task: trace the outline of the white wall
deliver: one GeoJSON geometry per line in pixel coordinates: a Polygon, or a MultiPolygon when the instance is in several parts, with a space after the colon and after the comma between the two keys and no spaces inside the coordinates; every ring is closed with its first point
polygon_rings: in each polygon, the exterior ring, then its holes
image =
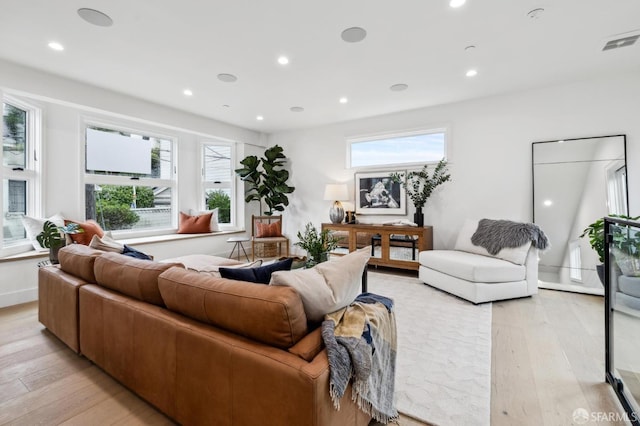
{"type": "MultiPolygon", "coordinates": [[[[82,157],[82,125],[84,117],[90,117],[172,137],[177,139],[178,177],[178,209],[185,211],[201,207],[199,143],[208,136],[239,142],[237,154],[239,158],[265,150],[266,138],[263,134],[151,103],[124,95],[41,72],[0,60],[0,91],[25,99],[42,109],[43,123],[43,164],[44,190],[42,215],[47,217],[61,211],[67,218],[84,219],[83,186],[81,182],[84,161],[82,157]]],[[[37,262],[44,258],[33,258],[0,262],[0,307],[32,300],[37,297],[37,262]]],[[[146,244],[139,248],[160,259],[194,253],[226,255],[231,251],[231,245],[225,242],[229,235],[146,244]]],[[[246,228],[248,224],[243,204],[241,202],[239,228],[246,228]]],[[[242,198],[244,188],[238,181],[238,193],[242,198]]]]}
{"type": "MultiPolygon", "coordinates": [[[[424,223],[434,225],[434,244],[436,248],[451,248],[458,230],[466,217],[484,217],[532,221],[532,189],[531,142],[538,141],[626,133],[630,203],[630,214],[640,215],[640,122],[637,118],[640,102],[640,80],[636,74],[624,74],[559,86],[386,115],[298,131],[283,132],[270,135],[269,144],[280,144],[291,159],[292,183],[296,188],[286,213],[285,232],[292,237],[309,221],[317,225],[327,221],[330,202],[322,200],[324,184],[334,182],[347,182],[352,193],[354,170],[345,168],[346,138],[357,135],[407,129],[449,126],[451,181],[441,186],[427,203],[424,223]]],[[[393,217],[381,216],[373,219],[382,221],[393,217]]],[[[414,212],[411,205],[409,219],[414,212]]]]}

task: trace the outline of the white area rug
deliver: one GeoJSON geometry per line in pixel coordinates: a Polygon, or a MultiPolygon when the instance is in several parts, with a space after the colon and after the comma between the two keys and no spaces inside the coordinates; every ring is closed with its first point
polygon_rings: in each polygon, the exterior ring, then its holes
{"type": "Polygon", "coordinates": [[[368,277],[369,291],[394,299],[398,333],[398,347],[396,377],[396,406],[400,412],[414,418],[436,425],[490,425],[491,365],[491,303],[475,305],[423,284],[416,278],[369,271],[368,277]]]}

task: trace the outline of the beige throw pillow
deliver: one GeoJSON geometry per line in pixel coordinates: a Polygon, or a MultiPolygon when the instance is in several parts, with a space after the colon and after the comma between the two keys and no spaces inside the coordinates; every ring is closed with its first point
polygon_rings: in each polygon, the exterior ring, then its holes
{"type": "Polygon", "coordinates": [[[322,321],[325,314],[333,312],[350,304],[361,291],[361,280],[364,269],[370,257],[370,247],[366,247],[339,258],[324,262],[310,269],[299,269],[288,271],[277,271],[272,274],[270,285],[288,286],[297,290],[301,297],[307,317],[310,321],[317,322],[322,321]]]}
{"type": "Polygon", "coordinates": [[[124,244],[119,243],[109,236],[110,235],[106,234],[101,238],[94,234],[89,244],[89,247],[93,248],[98,250],[111,252],[122,253],[124,249],[124,244]]]}

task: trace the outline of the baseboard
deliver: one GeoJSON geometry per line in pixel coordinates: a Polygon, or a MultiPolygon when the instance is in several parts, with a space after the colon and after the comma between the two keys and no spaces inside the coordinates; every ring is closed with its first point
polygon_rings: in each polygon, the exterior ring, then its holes
{"type": "Polygon", "coordinates": [[[0,294],[0,308],[16,305],[37,300],[38,296],[38,287],[32,287],[34,288],[25,289],[7,293],[0,294]]]}

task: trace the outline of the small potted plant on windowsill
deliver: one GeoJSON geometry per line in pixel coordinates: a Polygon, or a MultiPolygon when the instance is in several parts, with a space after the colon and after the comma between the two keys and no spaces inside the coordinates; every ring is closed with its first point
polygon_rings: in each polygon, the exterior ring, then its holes
{"type": "Polygon", "coordinates": [[[45,248],[49,248],[49,257],[52,264],[58,264],[58,252],[65,244],[65,234],[76,234],[85,232],[77,223],[70,223],[65,226],[56,226],[52,221],[45,221],[42,232],[36,236],[37,241],[45,248]]]}
{"type": "Polygon", "coordinates": [[[307,267],[311,267],[317,264],[328,260],[329,252],[338,247],[339,238],[335,236],[327,229],[318,232],[314,225],[311,223],[306,223],[304,234],[299,231],[297,237],[299,241],[294,244],[307,251],[308,255],[307,267]]]}

